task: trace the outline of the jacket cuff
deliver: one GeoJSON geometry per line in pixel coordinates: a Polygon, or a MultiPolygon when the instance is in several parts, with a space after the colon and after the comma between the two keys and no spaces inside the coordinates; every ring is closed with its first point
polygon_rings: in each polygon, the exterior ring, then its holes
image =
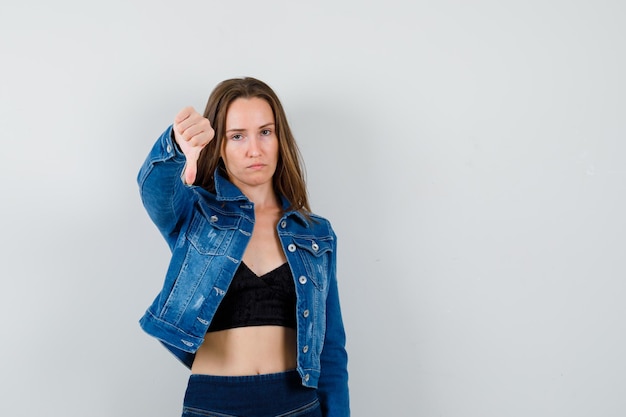
{"type": "Polygon", "coordinates": [[[174,138],[173,125],[170,125],[163,133],[159,139],[159,142],[161,146],[161,156],[160,154],[162,160],[171,160],[177,162],[182,162],[186,161],[185,156],[180,149],[174,138]]]}

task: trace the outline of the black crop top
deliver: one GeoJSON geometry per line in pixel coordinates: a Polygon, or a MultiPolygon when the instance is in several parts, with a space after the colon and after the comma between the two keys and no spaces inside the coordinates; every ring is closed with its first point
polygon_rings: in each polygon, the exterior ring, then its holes
{"type": "Polygon", "coordinates": [[[208,331],[210,332],[239,327],[267,325],[275,325],[296,328],[296,317],[295,308],[296,300],[295,287],[291,271],[288,264],[286,263],[260,277],[250,270],[245,263],[241,262],[224,297],[219,306],[210,324],[208,331]]]}

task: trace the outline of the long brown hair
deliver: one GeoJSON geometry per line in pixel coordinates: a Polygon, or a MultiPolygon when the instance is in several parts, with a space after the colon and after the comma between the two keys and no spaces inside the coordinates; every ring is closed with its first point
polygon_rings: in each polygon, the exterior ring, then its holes
{"type": "Polygon", "coordinates": [[[250,77],[227,79],[217,85],[210,94],[204,113],[215,132],[215,136],[202,151],[198,160],[198,171],[194,184],[203,187],[211,192],[215,192],[214,173],[217,168],[225,168],[220,155],[225,145],[225,125],[228,108],[233,101],[239,98],[261,98],[269,104],[274,114],[276,130],[279,144],[279,153],[277,166],[273,178],[274,190],[288,200],[293,210],[301,211],[305,214],[310,211],[301,154],[288,124],[285,112],[275,92],[265,83],[257,79],[250,77]]]}

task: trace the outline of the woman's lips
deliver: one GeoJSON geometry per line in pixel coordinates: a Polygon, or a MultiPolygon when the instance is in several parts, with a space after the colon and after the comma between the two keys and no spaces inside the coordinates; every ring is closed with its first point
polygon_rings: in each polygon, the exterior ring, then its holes
{"type": "Polygon", "coordinates": [[[266,165],[267,164],[257,163],[249,166],[247,167],[250,169],[256,170],[264,168],[266,165]]]}

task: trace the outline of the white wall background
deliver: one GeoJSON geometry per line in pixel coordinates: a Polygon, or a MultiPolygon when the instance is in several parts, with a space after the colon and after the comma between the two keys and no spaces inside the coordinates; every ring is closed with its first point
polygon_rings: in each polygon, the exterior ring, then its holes
{"type": "Polygon", "coordinates": [[[626,253],[626,3],[616,0],[442,1],[161,1],[3,1],[0,10],[1,239],[0,344],[0,416],[177,416],[180,412],[188,372],[136,323],[160,287],[170,253],[140,204],[134,176],[152,144],[182,106],[191,104],[202,110],[212,86],[228,77],[251,75],[267,81],[282,98],[305,157],[313,208],[332,220],[340,239],[339,274],[349,346],[353,416],[372,416],[624,416],[626,412],[626,253]]]}

